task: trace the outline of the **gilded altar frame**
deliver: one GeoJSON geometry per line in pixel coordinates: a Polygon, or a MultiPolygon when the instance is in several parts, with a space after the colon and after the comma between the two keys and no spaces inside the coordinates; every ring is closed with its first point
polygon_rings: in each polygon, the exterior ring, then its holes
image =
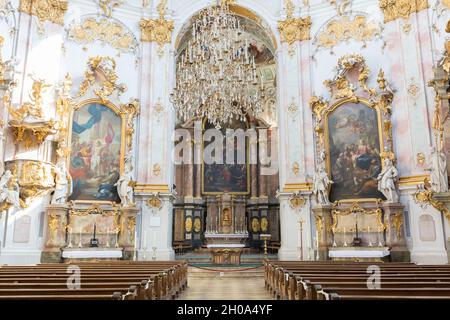
{"type": "MultiPolygon", "coordinates": [[[[108,100],[109,101],[103,101],[98,98],[93,98],[91,99],[83,100],[71,109],[69,119],[69,129],[67,132],[67,136],[66,140],[69,147],[70,148],[72,142],[73,120],[74,115],[76,111],[90,104],[95,103],[100,104],[108,108],[121,118],[121,140],[119,164],[119,171],[121,176],[124,172],[125,162],[126,144],[127,122],[127,113],[108,100]]],[[[115,203],[111,201],[83,200],[74,200],[73,202],[77,204],[96,204],[94,203],[103,204],[111,204],[115,203]]],[[[67,168],[70,168],[70,160],[72,152],[70,152],[66,158],[66,162],[67,168]]]]}
{"type": "MultiPolygon", "coordinates": [[[[394,96],[394,91],[385,78],[384,72],[381,68],[375,81],[379,84],[377,89],[368,87],[368,81],[371,75],[371,71],[367,65],[364,57],[357,54],[352,54],[341,57],[338,61],[338,65],[336,69],[336,73],[332,79],[324,81],[324,84],[328,89],[330,93],[330,101],[326,100],[323,96],[313,96],[310,100],[310,105],[315,119],[314,130],[316,141],[316,154],[319,159],[321,153],[325,153],[325,163],[328,176],[331,178],[331,169],[329,127],[329,118],[333,112],[342,106],[351,103],[356,104],[360,103],[369,108],[375,110],[377,118],[377,126],[379,137],[380,156],[382,160],[388,158],[395,162],[395,156],[393,152],[393,141],[391,115],[392,113],[392,103],[394,96]]],[[[382,199],[372,198],[360,198],[356,197],[351,199],[343,199],[335,201],[334,205],[341,203],[353,203],[372,202],[379,203],[382,199]]],[[[380,165],[384,166],[383,160],[380,165]]]]}

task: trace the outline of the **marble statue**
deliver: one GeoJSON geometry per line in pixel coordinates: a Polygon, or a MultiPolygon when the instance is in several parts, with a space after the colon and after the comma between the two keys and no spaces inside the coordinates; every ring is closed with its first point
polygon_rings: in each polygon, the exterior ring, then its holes
{"type": "Polygon", "coordinates": [[[19,186],[14,176],[10,170],[6,170],[0,179],[0,204],[5,202],[14,206],[17,208],[22,208],[20,198],[20,191],[19,186]]]}
{"type": "Polygon", "coordinates": [[[56,168],[56,184],[54,193],[51,200],[51,204],[65,204],[68,198],[72,193],[73,190],[72,179],[65,165],[65,161],[61,161],[56,168]]]}
{"type": "Polygon", "coordinates": [[[134,182],[132,176],[132,169],[133,171],[132,162],[132,158],[130,157],[125,160],[125,168],[124,172],[120,177],[115,186],[117,186],[117,191],[119,196],[121,200],[121,204],[125,207],[130,206],[134,206],[133,197],[134,192],[133,187],[134,182]]]}
{"type": "Polygon", "coordinates": [[[384,167],[377,179],[378,181],[378,189],[386,198],[387,202],[392,203],[396,203],[400,200],[394,183],[398,180],[398,172],[393,163],[392,159],[387,156],[384,160],[384,167]]]}
{"type": "Polygon", "coordinates": [[[447,192],[449,188],[447,174],[447,165],[446,156],[443,151],[439,151],[433,146],[431,153],[431,158],[429,171],[431,172],[430,177],[432,190],[437,193],[443,192],[447,192]]]}
{"type": "Polygon", "coordinates": [[[314,175],[313,184],[313,192],[317,198],[318,204],[328,204],[330,203],[328,194],[330,185],[334,182],[330,180],[326,171],[325,164],[325,154],[323,151],[320,155],[320,161],[317,169],[314,175]]]}

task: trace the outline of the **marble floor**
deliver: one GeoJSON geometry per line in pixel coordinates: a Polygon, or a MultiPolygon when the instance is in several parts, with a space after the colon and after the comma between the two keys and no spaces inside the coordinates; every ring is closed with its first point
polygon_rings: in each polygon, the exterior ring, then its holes
{"type": "Polygon", "coordinates": [[[188,279],[188,288],[180,295],[179,300],[271,300],[273,299],[264,286],[264,278],[261,273],[252,274],[235,272],[219,273],[209,272],[190,272],[188,279]]]}

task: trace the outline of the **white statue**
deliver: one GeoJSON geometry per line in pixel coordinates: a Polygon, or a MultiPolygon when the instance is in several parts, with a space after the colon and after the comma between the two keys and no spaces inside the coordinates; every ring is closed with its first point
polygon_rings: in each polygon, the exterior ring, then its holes
{"type": "Polygon", "coordinates": [[[124,172],[121,176],[115,185],[117,189],[118,194],[121,200],[121,203],[124,207],[129,206],[134,206],[133,195],[134,194],[133,189],[134,181],[133,183],[132,172],[133,169],[132,164],[132,158],[130,157],[125,159],[125,168],[124,172]]]}
{"type": "Polygon", "coordinates": [[[10,204],[20,209],[22,207],[20,199],[20,191],[19,186],[15,178],[10,170],[6,170],[0,179],[0,204],[5,202],[10,204]]]}
{"type": "Polygon", "coordinates": [[[447,192],[449,188],[448,182],[447,171],[447,162],[446,155],[443,151],[439,151],[433,146],[431,153],[431,158],[429,171],[431,171],[431,186],[433,191],[437,193],[443,192],[447,192]]]}
{"type": "Polygon", "coordinates": [[[56,177],[55,182],[56,184],[54,193],[51,200],[51,204],[62,204],[66,203],[68,198],[72,193],[73,190],[72,179],[66,167],[65,161],[61,161],[56,167],[56,177]]]}
{"type": "Polygon", "coordinates": [[[394,183],[398,180],[398,172],[394,165],[392,160],[388,156],[384,160],[384,167],[377,179],[378,181],[378,189],[386,198],[388,203],[396,203],[400,200],[394,183]]]}
{"type": "Polygon", "coordinates": [[[330,203],[328,194],[330,185],[334,182],[330,180],[326,171],[325,164],[325,153],[321,151],[320,157],[320,161],[317,169],[314,175],[313,184],[313,192],[316,196],[319,204],[328,204],[330,203]]]}

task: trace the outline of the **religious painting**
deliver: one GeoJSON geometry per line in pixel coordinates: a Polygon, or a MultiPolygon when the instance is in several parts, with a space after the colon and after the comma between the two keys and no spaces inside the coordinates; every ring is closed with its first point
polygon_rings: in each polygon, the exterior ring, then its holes
{"type": "Polygon", "coordinates": [[[332,202],[340,200],[363,198],[384,198],[378,190],[378,183],[377,178],[382,169],[382,165],[380,155],[380,134],[378,123],[378,115],[376,110],[367,106],[363,103],[344,103],[333,110],[327,117],[328,142],[329,162],[329,172],[334,183],[331,188],[330,199],[332,202]]]}
{"type": "Polygon", "coordinates": [[[122,118],[110,107],[97,102],[93,102],[83,105],[74,111],[72,123],[71,138],[71,153],[69,170],[73,180],[73,193],[70,200],[95,201],[110,201],[119,203],[120,200],[118,196],[116,184],[120,176],[120,165],[122,154],[122,118]]]}
{"type": "MultiPolygon", "coordinates": [[[[222,128],[222,132],[224,137],[223,160],[223,164],[216,164],[218,163],[209,164],[203,163],[203,194],[219,194],[223,193],[238,194],[247,194],[249,191],[248,168],[247,160],[248,156],[246,151],[244,152],[245,156],[245,164],[238,164],[238,146],[237,139],[234,140],[234,164],[226,164],[226,141],[225,134],[226,130],[222,128]]],[[[247,140],[244,147],[247,148],[247,140]]]]}

